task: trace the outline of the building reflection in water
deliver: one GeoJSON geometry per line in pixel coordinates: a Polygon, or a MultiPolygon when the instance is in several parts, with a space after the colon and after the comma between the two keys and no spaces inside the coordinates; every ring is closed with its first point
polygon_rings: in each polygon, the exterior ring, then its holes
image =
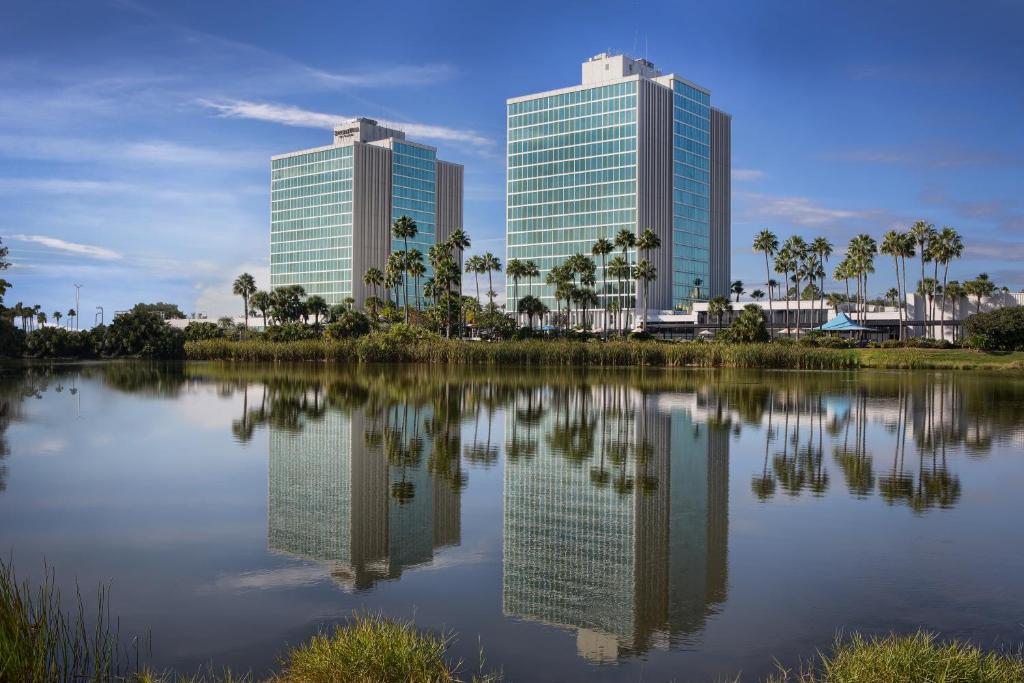
{"type": "Polygon", "coordinates": [[[423,435],[424,423],[431,418],[430,409],[392,406],[386,409],[355,408],[345,413],[331,408],[290,430],[270,424],[269,447],[268,543],[270,550],[329,564],[332,577],[346,589],[362,590],[372,588],[377,581],[398,578],[404,569],[432,561],[436,549],[460,543],[460,490],[445,479],[430,472],[432,441],[423,435]]]}
{"type": "Polygon", "coordinates": [[[728,514],[728,430],[696,421],[690,408],[696,406],[693,396],[649,395],[625,386],[531,389],[519,394],[508,412],[506,432],[524,457],[508,457],[504,481],[504,559],[503,610],[509,616],[577,629],[577,651],[585,657],[599,662],[688,638],[702,629],[706,619],[726,599],[728,514]]]}

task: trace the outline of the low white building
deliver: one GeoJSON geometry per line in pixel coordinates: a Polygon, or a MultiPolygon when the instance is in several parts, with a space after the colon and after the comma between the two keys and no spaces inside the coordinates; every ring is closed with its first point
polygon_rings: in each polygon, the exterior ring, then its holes
{"type": "MultiPolygon", "coordinates": [[[[943,301],[941,297],[932,298],[914,294],[908,294],[903,316],[908,336],[942,338],[952,341],[963,336],[963,321],[971,314],[1024,305],[1024,292],[999,292],[981,299],[980,306],[975,298],[943,301]]],[[[761,307],[769,316],[769,324],[777,335],[795,335],[799,323],[800,331],[805,332],[823,324],[836,315],[836,310],[820,300],[759,301],[730,301],[732,310],[723,314],[721,328],[727,327],[745,306],[752,303],[761,307]]],[[[719,328],[719,320],[709,315],[710,302],[702,301],[694,304],[691,312],[667,311],[650,311],[647,315],[647,328],[651,333],[682,336],[713,335],[719,328]]],[[[900,309],[895,306],[868,305],[865,310],[857,310],[853,304],[843,303],[838,308],[861,324],[875,329],[879,335],[889,338],[898,338],[901,321],[900,309]]],[[[641,315],[637,314],[635,328],[639,328],[641,315]]]]}

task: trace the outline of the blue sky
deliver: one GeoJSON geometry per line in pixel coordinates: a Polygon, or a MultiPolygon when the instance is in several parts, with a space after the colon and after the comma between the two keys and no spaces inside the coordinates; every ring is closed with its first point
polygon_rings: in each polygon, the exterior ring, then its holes
{"type": "MultiPolygon", "coordinates": [[[[538,2],[410,3],[117,1],[63,2],[5,0],[0,28],[0,235],[11,250],[13,288],[6,298],[64,311],[74,304],[74,283],[82,284],[83,323],[100,304],[109,312],[160,299],[215,316],[240,308],[228,292],[234,275],[247,269],[267,286],[269,156],[330,141],[330,122],[359,114],[401,123],[412,137],[438,146],[440,157],[466,164],[466,225],[477,249],[504,255],[504,99],[578,83],[580,61],[608,48],[646,56],[659,66],[712,89],[712,104],[733,114],[733,274],[753,287],[764,283],[763,262],[748,249],[753,233],[766,226],[780,234],[825,235],[840,245],[857,232],[881,233],[921,218],[962,231],[968,251],[950,275],[962,279],[987,270],[998,284],[1024,288],[1024,40],[1024,4],[1014,0],[963,2],[538,2]]],[[[882,293],[893,281],[883,260],[870,289],[882,293]]]]}

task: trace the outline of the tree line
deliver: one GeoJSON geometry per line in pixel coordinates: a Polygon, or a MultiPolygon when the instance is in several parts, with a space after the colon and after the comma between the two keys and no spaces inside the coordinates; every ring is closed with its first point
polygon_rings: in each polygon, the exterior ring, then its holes
{"type": "MultiPolygon", "coordinates": [[[[933,325],[926,325],[926,336],[944,338],[946,325],[945,316],[941,314],[950,299],[953,307],[952,318],[956,318],[959,301],[965,297],[975,297],[976,312],[980,312],[982,298],[992,295],[997,287],[985,273],[965,282],[949,279],[950,265],[964,254],[963,238],[954,228],[947,226],[938,231],[933,224],[919,219],[906,231],[890,230],[884,233],[880,243],[867,233],[856,235],[849,241],[844,256],[831,271],[833,280],[843,283],[845,292],[825,293],[826,268],[834,250],[833,244],[822,236],[809,242],[799,235],[794,235],[781,242],[775,233],[767,229],[760,231],[753,240],[753,250],[764,255],[769,306],[776,297],[786,300],[786,330],[795,328],[796,336],[800,336],[802,324],[798,306],[795,321],[791,319],[790,301],[811,300],[823,311],[826,304],[838,313],[843,303],[857,322],[866,323],[868,308],[875,302],[868,295],[868,278],[876,272],[876,257],[880,254],[891,258],[897,286],[887,291],[883,301],[898,309],[901,341],[907,337],[908,259],[918,258],[920,276],[913,290],[925,300],[925,321],[934,321],[937,308],[941,318],[937,335],[933,325]],[[782,276],[782,284],[771,278],[773,273],[782,276]]],[[[731,290],[738,295],[743,292],[743,282],[735,282],[731,290]]],[[[758,290],[753,293],[754,300],[760,300],[764,293],[758,290]]],[[[771,333],[774,337],[774,317],[770,316],[771,333]]]]}

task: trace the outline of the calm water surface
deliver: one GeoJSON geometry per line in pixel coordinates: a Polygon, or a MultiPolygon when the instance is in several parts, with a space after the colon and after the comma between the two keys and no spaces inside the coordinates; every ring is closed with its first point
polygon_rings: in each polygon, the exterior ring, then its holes
{"type": "Polygon", "coordinates": [[[423,628],[458,631],[456,654],[475,662],[478,647],[512,680],[709,680],[742,672],[747,681],[827,645],[838,630],[909,631],[922,627],[992,646],[1024,643],[1024,381],[1013,376],[927,373],[593,372],[400,368],[325,369],[320,367],[118,364],[4,370],[0,383],[0,552],[13,558],[20,576],[37,579],[48,561],[65,590],[109,584],[122,633],[152,633],[152,664],[191,670],[210,662],[265,673],[286,648],[362,609],[413,620],[423,628]]]}

